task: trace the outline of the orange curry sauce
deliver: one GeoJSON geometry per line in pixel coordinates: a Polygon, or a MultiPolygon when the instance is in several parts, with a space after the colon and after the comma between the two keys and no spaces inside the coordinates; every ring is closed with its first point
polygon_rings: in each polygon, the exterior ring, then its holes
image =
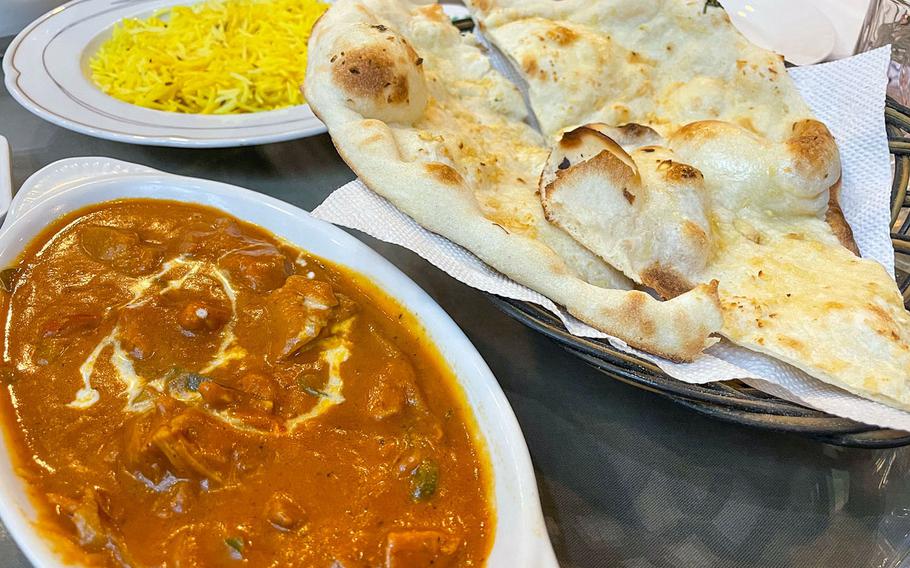
{"type": "Polygon", "coordinates": [[[2,413],[15,461],[40,508],[42,528],[71,562],[106,566],[254,566],[375,567],[482,566],[491,546],[494,522],[488,460],[460,388],[415,319],[366,280],[276,239],[265,231],[210,208],[168,201],[131,199],[107,203],[72,213],[52,224],[26,248],[16,267],[0,273],[5,329],[2,413]]]}

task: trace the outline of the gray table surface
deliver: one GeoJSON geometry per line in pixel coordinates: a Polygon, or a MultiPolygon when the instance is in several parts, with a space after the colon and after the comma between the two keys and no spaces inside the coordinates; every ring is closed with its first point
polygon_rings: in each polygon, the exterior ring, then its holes
{"type": "MultiPolygon", "coordinates": [[[[497,377],[519,419],[533,459],[549,532],[560,562],[564,567],[819,567],[885,568],[910,564],[910,449],[874,451],[837,448],[795,436],[755,430],[708,419],[658,396],[618,382],[591,369],[547,340],[497,311],[484,294],[460,284],[409,251],[355,234],[408,274],[444,308],[472,340],[497,377]]],[[[40,168],[59,159],[77,156],[109,156],[184,175],[213,179],[254,189],[310,210],[334,189],[355,177],[335,152],[327,135],[290,142],[237,149],[190,150],[135,146],[95,139],[51,125],[26,112],[0,86],[0,132],[12,143],[14,188],[40,168]]],[[[0,529],[0,567],[23,567],[29,564],[5,531],[0,529]]]]}

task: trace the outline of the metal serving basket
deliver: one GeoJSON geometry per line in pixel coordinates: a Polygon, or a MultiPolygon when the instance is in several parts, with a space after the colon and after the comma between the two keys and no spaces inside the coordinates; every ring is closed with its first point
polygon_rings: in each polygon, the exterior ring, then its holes
{"type": "MultiPolygon", "coordinates": [[[[910,433],[891,429],[878,428],[815,410],[766,394],[739,381],[728,381],[699,385],[688,384],[670,377],[652,363],[614,348],[606,341],[576,337],[570,334],[555,315],[534,304],[491,296],[493,303],[508,315],[556,341],[565,349],[610,377],[664,396],[704,414],[739,424],[805,435],[834,445],[870,448],[896,447],[910,444],[910,433]]],[[[910,197],[907,192],[910,175],[910,109],[888,98],[885,115],[890,150],[894,157],[894,177],[892,189],[892,236],[896,257],[896,279],[907,308],[910,297],[910,197]]]]}

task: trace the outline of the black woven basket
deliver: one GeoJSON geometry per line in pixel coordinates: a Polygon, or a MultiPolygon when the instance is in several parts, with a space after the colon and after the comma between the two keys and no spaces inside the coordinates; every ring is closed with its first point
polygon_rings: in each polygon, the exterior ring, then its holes
{"type": "MultiPolygon", "coordinates": [[[[829,443],[844,446],[871,448],[897,447],[910,444],[910,432],[879,428],[834,416],[765,394],[739,381],[729,381],[698,385],[688,384],[670,377],[652,363],[614,348],[605,341],[575,337],[569,333],[558,318],[546,310],[534,304],[491,296],[493,303],[508,315],[558,342],[564,348],[608,376],[667,397],[682,405],[714,417],[744,425],[805,435],[829,443]]],[[[907,194],[910,170],[910,109],[888,98],[885,115],[890,150],[894,157],[895,165],[892,192],[892,238],[896,255],[896,278],[906,306],[910,297],[910,214],[910,199],[907,194]]]]}

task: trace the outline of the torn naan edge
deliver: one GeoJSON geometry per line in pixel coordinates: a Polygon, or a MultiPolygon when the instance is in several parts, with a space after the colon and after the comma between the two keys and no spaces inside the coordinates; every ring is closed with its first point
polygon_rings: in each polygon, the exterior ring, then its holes
{"type": "Polygon", "coordinates": [[[566,132],[551,152],[540,179],[540,197],[547,218],[636,282],[652,288],[665,298],[673,298],[695,287],[693,278],[702,276],[711,252],[711,228],[708,220],[703,176],[697,169],[671,160],[668,150],[654,145],[642,145],[661,141],[655,131],[639,126],[634,137],[628,135],[629,128],[615,128],[602,124],[591,124],[566,132]],[[632,151],[631,157],[620,144],[632,151]]]}
{"type": "Polygon", "coordinates": [[[840,243],[842,236],[830,225],[829,188],[840,172],[835,144],[822,124],[813,121],[798,123],[790,140],[774,143],[729,123],[702,121],[682,127],[662,145],[621,148],[600,124],[567,132],[552,153],[541,179],[541,197],[549,219],[634,279],[670,298],[701,282],[717,280],[724,320],[722,334],[737,344],[784,361],[824,381],[861,396],[910,411],[910,317],[893,279],[879,263],[859,257],[840,243]]]}
{"type": "Polygon", "coordinates": [[[538,178],[549,153],[543,138],[525,123],[526,111],[518,89],[492,68],[482,48],[471,34],[461,35],[438,5],[421,5],[395,0],[342,0],[334,4],[315,26],[310,40],[305,92],[309,104],[326,125],[341,156],[366,184],[426,228],[462,245],[495,269],[554,300],[579,319],[638,348],[675,360],[691,360],[715,340],[709,336],[722,325],[714,284],[710,282],[664,303],[645,293],[629,290],[630,282],[615,269],[546,220],[536,192],[538,178]]]}

